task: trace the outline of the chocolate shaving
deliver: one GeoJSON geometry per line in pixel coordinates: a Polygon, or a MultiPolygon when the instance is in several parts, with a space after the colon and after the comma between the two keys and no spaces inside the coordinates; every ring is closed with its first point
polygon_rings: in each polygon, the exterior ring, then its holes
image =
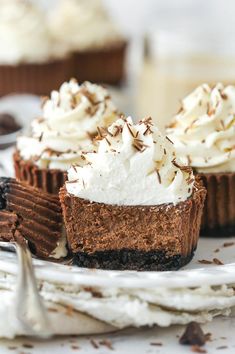
{"type": "Polygon", "coordinates": [[[109,146],[111,146],[111,144],[107,137],[105,137],[105,139],[109,146]]]}
{"type": "Polygon", "coordinates": [[[206,350],[201,348],[201,347],[197,345],[193,345],[191,348],[191,351],[195,353],[200,353],[203,354],[208,352],[206,350]]]}
{"type": "Polygon", "coordinates": [[[140,139],[134,138],[132,145],[136,150],[140,152],[144,152],[149,146],[143,143],[144,142],[140,139]]]}
{"type": "Polygon", "coordinates": [[[205,264],[213,264],[213,262],[208,260],[202,259],[203,260],[198,260],[198,263],[205,264]]]}
{"type": "Polygon", "coordinates": [[[213,263],[217,265],[224,265],[224,263],[218,259],[217,258],[213,258],[213,263]]]}
{"type": "Polygon", "coordinates": [[[94,106],[90,106],[86,108],[86,112],[89,116],[93,117],[97,112],[99,108],[99,106],[97,105],[92,105],[94,106]]]}
{"type": "Polygon", "coordinates": [[[206,341],[205,336],[201,328],[197,322],[191,321],[187,326],[184,333],[183,334],[180,338],[179,341],[180,344],[185,345],[195,345],[202,346],[204,345],[206,341]]]}
{"type": "Polygon", "coordinates": [[[172,140],[167,136],[166,135],[166,139],[172,144],[174,144],[172,140]]]}
{"type": "Polygon", "coordinates": [[[205,334],[205,338],[206,342],[210,341],[208,342],[212,341],[211,336],[212,338],[212,333],[209,332],[205,334]]]}
{"type": "Polygon", "coordinates": [[[43,138],[44,133],[42,131],[41,135],[40,133],[39,142],[41,142],[43,138]]]}
{"type": "Polygon", "coordinates": [[[177,113],[176,112],[177,115],[183,112],[184,110],[183,104],[179,109],[177,113]]]}
{"type": "Polygon", "coordinates": [[[98,134],[98,138],[101,139],[105,138],[107,135],[107,130],[106,129],[101,127],[97,127],[98,134]]]}
{"type": "Polygon", "coordinates": [[[187,166],[184,166],[180,165],[177,163],[175,158],[171,161],[174,166],[178,168],[182,171],[190,173],[191,171],[192,173],[192,171],[191,167],[187,166]]]}
{"type": "Polygon", "coordinates": [[[210,116],[214,114],[215,114],[215,109],[214,108],[210,108],[208,112],[207,111],[208,116],[210,116]]]}
{"type": "Polygon", "coordinates": [[[148,134],[153,134],[153,131],[152,131],[150,126],[148,125],[146,129],[143,134],[144,136],[148,134]]]}
{"type": "Polygon", "coordinates": [[[223,120],[220,120],[220,123],[223,130],[227,129],[226,128],[223,120]]]}
{"type": "Polygon", "coordinates": [[[226,242],[223,244],[223,247],[226,247],[224,248],[229,247],[235,245],[235,242],[226,242]]]}
{"type": "Polygon", "coordinates": [[[67,184],[71,184],[76,183],[80,180],[77,179],[76,180],[68,181],[66,181],[67,184]]]}
{"type": "Polygon", "coordinates": [[[157,168],[156,170],[155,170],[157,175],[159,184],[161,184],[161,177],[159,172],[157,168]]]}
{"type": "Polygon", "coordinates": [[[90,342],[94,349],[98,349],[99,347],[98,343],[93,339],[91,339],[90,342]]]}
{"type": "Polygon", "coordinates": [[[229,347],[227,346],[223,345],[225,346],[220,346],[215,349],[220,350],[226,349],[229,347]]]}
{"type": "Polygon", "coordinates": [[[189,165],[191,165],[192,161],[192,158],[191,160],[190,155],[187,155],[187,160],[189,165]]]}
{"type": "Polygon", "coordinates": [[[114,349],[112,345],[111,341],[107,340],[109,339],[104,339],[100,341],[99,340],[99,344],[106,347],[111,350],[115,350],[114,349]]]}
{"type": "Polygon", "coordinates": [[[103,297],[102,293],[96,290],[91,287],[84,287],[84,290],[92,294],[93,297],[98,298],[103,298],[103,297]]]}
{"type": "Polygon", "coordinates": [[[35,347],[33,345],[28,343],[24,343],[23,345],[22,343],[22,347],[29,349],[31,349],[35,347]]]}
{"type": "Polygon", "coordinates": [[[133,138],[134,137],[135,139],[135,136],[132,130],[131,129],[129,124],[127,122],[126,125],[129,131],[133,138]]]}
{"type": "Polygon", "coordinates": [[[140,124],[151,125],[153,125],[152,118],[150,117],[149,117],[142,119],[140,122],[140,124]]]}
{"type": "Polygon", "coordinates": [[[84,86],[83,86],[80,91],[90,102],[92,105],[96,105],[101,102],[98,102],[96,100],[96,95],[88,91],[88,89],[84,86]]]}
{"type": "Polygon", "coordinates": [[[164,345],[160,342],[151,342],[150,345],[153,346],[161,346],[164,345]]]}
{"type": "Polygon", "coordinates": [[[227,94],[223,93],[225,92],[220,92],[222,99],[227,100],[228,98],[227,94]]]}
{"type": "Polygon", "coordinates": [[[47,96],[42,96],[41,99],[41,108],[43,108],[45,104],[49,99],[49,97],[47,96]]]}
{"type": "Polygon", "coordinates": [[[115,125],[114,127],[116,130],[117,131],[113,132],[113,137],[115,137],[121,133],[122,133],[122,126],[115,125]]]}
{"type": "Polygon", "coordinates": [[[50,148],[46,148],[44,151],[44,153],[48,153],[49,156],[56,155],[58,157],[63,154],[67,153],[71,153],[71,149],[68,150],[63,152],[64,151],[57,151],[50,148]]]}
{"type": "Polygon", "coordinates": [[[79,346],[75,345],[71,345],[71,349],[75,350],[79,350],[81,348],[79,346]]]}

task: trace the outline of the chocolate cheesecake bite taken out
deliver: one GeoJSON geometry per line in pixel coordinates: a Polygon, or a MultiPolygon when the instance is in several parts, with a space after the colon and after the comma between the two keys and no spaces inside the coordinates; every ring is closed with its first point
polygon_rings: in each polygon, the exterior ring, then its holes
{"type": "Polygon", "coordinates": [[[43,258],[54,258],[58,259],[67,256],[66,239],[64,232],[61,210],[57,197],[44,193],[40,192],[36,189],[27,185],[21,183],[12,178],[8,178],[0,177],[0,240],[5,241],[16,241],[22,243],[27,242],[30,249],[36,256],[43,258]]]}
{"type": "Polygon", "coordinates": [[[117,120],[107,129],[101,129],[96,153],[88,153],[84,155],[86,161],[83,166],[74,166],[68,172],[68,180],[60,192],[60,197],[67,232],[68,244],[74,256],[74,264],[86,267],[109,269],[155,270],[167,270],[178,269],[190,261],[197,246],[203,205],[206,192],[200,181],[196,181],[191,169],[184,165],[177,159],[172,142],[161,134],[159,130],[153,125],[151,119],[144,119],[135,125],[130,117],[117,120]]]}

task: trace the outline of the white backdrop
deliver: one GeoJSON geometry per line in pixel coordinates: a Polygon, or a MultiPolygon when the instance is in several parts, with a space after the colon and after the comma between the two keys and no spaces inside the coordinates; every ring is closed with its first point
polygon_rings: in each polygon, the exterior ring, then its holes
{"type": "MultiPolygon", "coordinates": [[[[135,36],[141,35],[153,25],[160,27],[172,26],[172,24],[176,26],[185,26],[186,23],[197,27],[210,28],[214,30],[230,32],[234,30],[234,24],[235,2],[234,0],[103,0],[112,15],[128,35],[135,36]]],[[[46,6],[53,6],[60,0],[31,0],[46,6]]]]}

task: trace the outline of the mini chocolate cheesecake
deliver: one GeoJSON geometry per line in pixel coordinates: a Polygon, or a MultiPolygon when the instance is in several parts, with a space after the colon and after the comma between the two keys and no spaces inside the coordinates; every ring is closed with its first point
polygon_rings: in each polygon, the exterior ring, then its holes
{"type": "Polygon", "coordinates": [[[58,91],[52,91],[51,96],[43,100],[42,107],[42,117],[35,118],[31,124],[31,132],[29,136],[20,136],[17,140],[17,148],[13,156],[14,160],[15,174],[17,179],[43,191],[51,194],[58,195],[59,189],[63,186],[66,179],[66,170],[74,164],[83,164],[83,152],[91,146],[92,151],[94,148],[93,139],[98,133],[97,126],[101,125],[106,127],[114,121],[119,115],[107,90],[101,86],[87,82],[80,85],[74,78],[68,82],[63,83],[58,91]]]}
{"type": "Polygon", "coordinates": [[[196,181],[190,168],[180,165],[175,156],[172,143],[166,138],[162,136],[158,129],[153,126],[150,119],[144,120],[134,125],[131,119],[120,119],[105,131],[100,141],[97,153],[89,153],[85,155],[87,162],[84,166],[75,166],[68,171],[68,180],[60,192],[60,196],[66,228],[69,247],[73,254],[74,264],[81,267],[128,270],[174,270],[178,269],[190,261],[197,246],[203,206],[206,193],[204,187],[196,181]]]}
{"type": "Polygon", "coordinates": [[[188,263],[193,257],[197,244],[205,192],[202,186],[197,184],[191,198],[174,206],[173,204],[165,204],[158,206],[120,206],[91,202],[68,194],[65,187],[61,190],[60,195],[68,237],[68,242],[74,257],[74,264],[83,267],[109,269],[150,270],[176,270],[188,263]]]}
{"type": "Polygon", "coordinates": [[[61,208],[58,202],[58,198],[48,194],[41,192],[34,188],[17,181],[11,178],[6,178],[0,177],[0,240],[5,241],[15,241],[23,243],[27,242],[29,247],[32,252],[39,257],[46,258],[50,257],[55,258],[65,257],[67,253],[66,242],[63,227],[61,208]]]}
{"type": "Polygon", "coordinates": [[[177,154],[181,158],[183,162],[188,163],[193,169],[196,175],[200,177],[207,190],[207,194],[203,213],[201,229],[201,235],[211,237],[224,237],[235,236],[235,136],[234,132],[235,128],[235,121],[234,117],[235,107],[235,86],[230,85],[226,87],[219,83],[213,87],[203,84],[197,88],[182,101],[182,105],[178,113],[172,120],[167,130],[167,134],[174,143],[177,154]]]}

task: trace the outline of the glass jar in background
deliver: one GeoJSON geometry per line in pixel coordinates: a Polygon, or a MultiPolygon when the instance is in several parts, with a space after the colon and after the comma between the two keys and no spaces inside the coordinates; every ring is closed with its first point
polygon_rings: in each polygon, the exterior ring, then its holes
{"type": "Polygon", "coordinates": [[[138,87],[137,102],[136,104],[138,116],[152,116],[156,124],[163,130],[171,117],[176,114],[180,106],[180,100],[182,99],[195,88],[202,83],[208,83],[211,85],[221,82],[225,84],[235,84],[235,35],[218,32],[208,33],[205,31],[198,32],[165,30],[166,31],[153,31],[146,37],[146,48],[142,71],[140,75],[138,87]]]}

